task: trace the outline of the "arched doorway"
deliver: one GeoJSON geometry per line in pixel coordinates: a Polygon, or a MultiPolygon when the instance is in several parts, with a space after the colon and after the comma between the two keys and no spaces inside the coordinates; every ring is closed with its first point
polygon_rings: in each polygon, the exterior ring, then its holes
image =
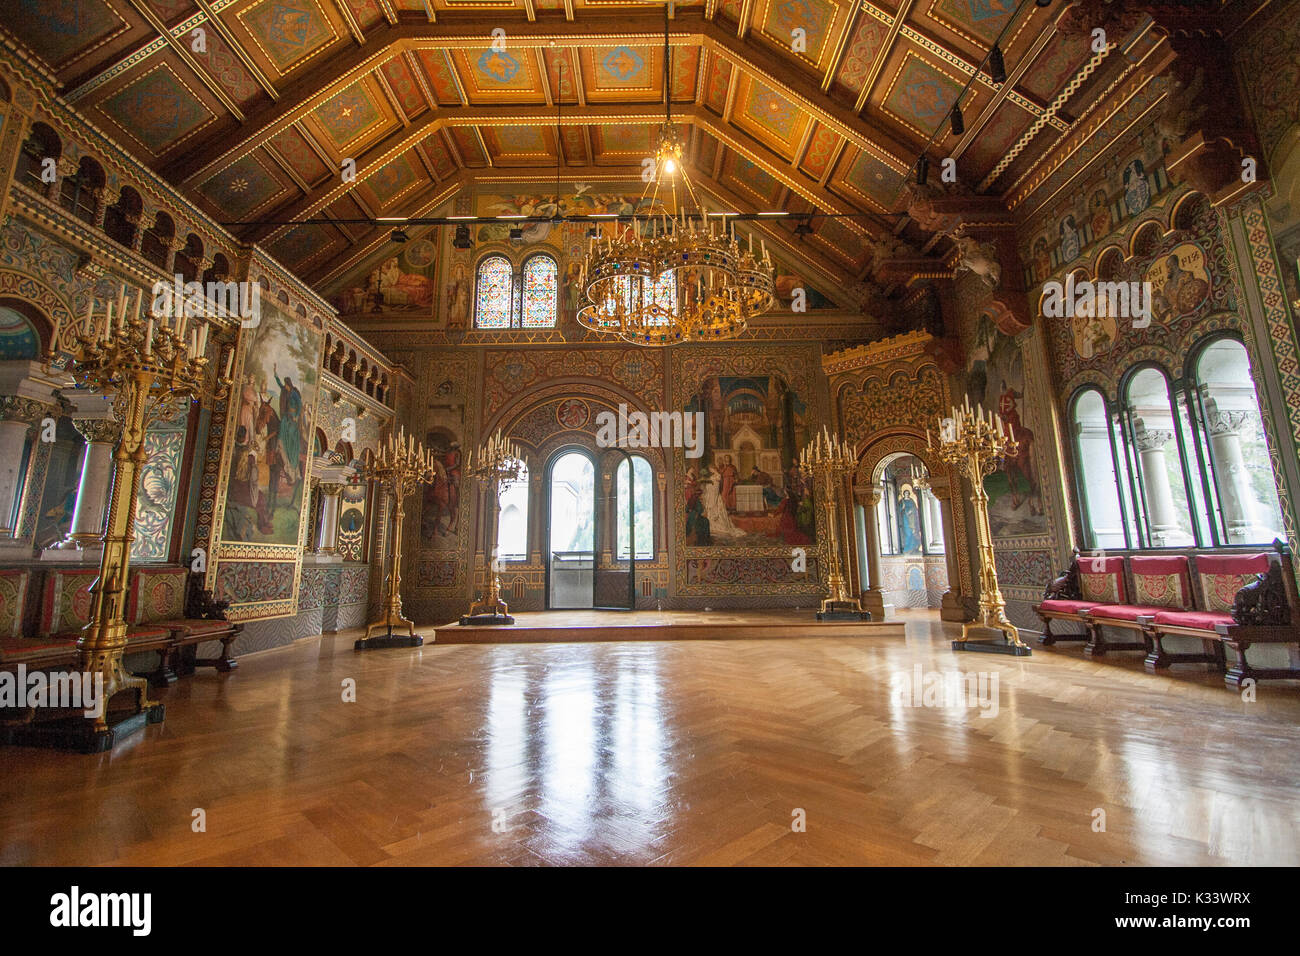
{"type": "Polygon", "coordinates": [[[575,448],[561,449],[551,459],[546,469],[547,569],[547,607],[551,609],[589,608],[594,607],[596,542],[595,463],[586,451],[575,448]]]}
{"type": "MultiPolygon", "coordinates": [[[[934,495],[930,474],[924,462],[905,451],[885,456],[876,467],[872,498],[875,503],[870,514],[862,503],[857,506],[858,543],[860,551],[870,545],[864,523],[873,522],[879,580],[874,584],[881,589],[884,603],[900,608],[939,608],[949,585],[943,516],[938,498],[934,495]]],[[[866,553],[859,553],[859,565],[870,566],[866,553]]]]}

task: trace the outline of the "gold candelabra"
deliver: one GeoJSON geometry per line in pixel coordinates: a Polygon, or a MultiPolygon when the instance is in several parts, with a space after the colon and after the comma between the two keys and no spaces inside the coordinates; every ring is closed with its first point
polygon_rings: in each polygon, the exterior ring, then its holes
{"type": "Polygon", "coordinates": [[[113,410],[123,429],[114,455],[110,497],[99,575],[91,589],[91,615],[77,642],[80,670],[104,682],[98,715],[62,721],[39,741],[94,752],[109,750],[119,738],[165,718],[163,704],[149,699],[146,679],[129,676],[123,664],[128,629],[126,613],[131,545],[134,535],[138,487],[145,458],[145,432],[152,422],[173,416],[183,405],[210,397],[220,400],[228,394],[234,357],[233,345],[228,353],[224,374],[209,382],[206,352],[212,317],[188,315],[186,305],[168,298],[164,310],[143,312],[144,289],[139,289],[129,310],[126,285],[100,308],[93,295],[85,315],[64,331],[56,321],[46,359],[47,368],[66,360],[66,369],[81,386],[115,396],[113,410]],[[127,690],[136,692],[135,710],[117,715],[110,726],[108,701],[127,690]]]}
{"type": "Polygon", "coordinates": [[[432,451],[427,450],[403,429],[380,444],[378,454],[360,470],[360,478],[380,483],[393,502],[390,537],[391,570],[387,578],[387,589],[380,617],[367,625],[365,637],[356,641],[353,647],[358,650],[392,647],[414,647],[423,645],[423,637],[416,634],[413,622],[403,616],[400,591],[404,510],[404,499],[418,486],[432,482],[438,470],[432,451]],[[406,636],[393,634],[394,627],[407,630],[406,636]],[[385,631],[383,636],[373,637],[374,632],[385,631]]]}
{"type": "Polygon", "coordinates": [[[472,603],[467,614],[460,618],[461,625],[488,624],[514,624],[508,605],[501,597],[497,535],[499,531],[500,505],[499,489],[503,483],[517,481],[526,473],[526,463],[516,444],[506,439],[499,429],[476,454],[472,450],[466,465],[466,473],[481,483],[492,506],[487,513],[491,515],[486,546],[488,564],[485,575],[486,589],[482,598],[472,603]]]}
{"type": "Polygon", "coordinates": [[[814,440],[803,448],[799,460],[801,469],[822,481],[829,537],[827,586],[829,596],[821,602],[821,608],[817,615],[818,620],[870,620],[870,613],[863,610],[858,599],[849,595],[840,560],[839,521],[839,495],[844,478],[856,468],[856,459],[851,450],[838,436],[833,436],[824,427],[822,433],[815,435],[814,440]]]}
{"type": "Polygon", "coordinates": [[[1029,655],[1030,649],[1020,639],[1017,628],[1007,619],[997,577],[993,544],[988,514],[988,496],[983,479],[993,472],[1007,456],[1015,456],[1019,448],[1012,426],[1006,425],[1000,416],[977,406],[972,409],[967,398],[962,408],[953,407],[949,417],[940,420],[939,442],[932,446],[930,433],[927,428],[927,449],[936,451],[941,459],[967,478],[971,485],[980,562],[979,617],[963,624],[961,638],[953,643],[954,649],[1006,650],[1017,655],[1029,655]],[[977,627],[1001,631],[1007,637],[1004,645],[968,641],[970,629],[977,627]]]}

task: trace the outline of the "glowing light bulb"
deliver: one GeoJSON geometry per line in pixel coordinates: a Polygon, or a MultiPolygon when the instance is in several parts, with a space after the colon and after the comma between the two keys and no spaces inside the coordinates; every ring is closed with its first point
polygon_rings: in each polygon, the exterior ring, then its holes
{"type": "Polygon", "coordinates": [[[670,175],[676,172],[676,162],[670,157],[665,160],[664,165],[664,172],[670,175]]]}

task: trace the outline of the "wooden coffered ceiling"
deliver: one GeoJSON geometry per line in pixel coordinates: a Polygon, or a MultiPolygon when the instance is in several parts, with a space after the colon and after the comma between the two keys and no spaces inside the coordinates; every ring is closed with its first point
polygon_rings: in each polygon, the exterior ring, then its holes
{"type": "MultiPolygon", "coordinates": [[[[305,280],[326,286],[385,239],[387,227],[353,224],[301,227],[264,225],[256,221],[432,214],[476,182],[516,175],[541,182],[560,165],[565,182],[623,182],[634,192],[663,112],[663,5],[629,0],[58,0],[3,0],[10,30],[57,75],[66,99],[243,239],[260,242],[305,280]],[[349,158],[357,164],[355,182],[339,176],[349,158]]],[[[796,240],[790,220],[772,220],[754,228],[855,302],[853,290],[871,276],[877,241],[894,234],[923,244],[927,236],[905,217],[904,179],[932,132],[931,158],[953,157],[966,189],[999,196],[1016,186],[1127,69],[1123,57],[1095,57],[1086,35],[1057,31],[1063,0],[1044,8],[1012,0],[688,0],[674,4],[671,26],[673,115],[687,130],[691,176],[715,204],[743,212],[769,210],[853,214],[858,218],[816,218],[812,236],[796,240]],[[942,121],[1007,20],[1013,20],[1002,45],[1010,78],[1000,85],[981,73],[962,102],[967,132],[954,137],[942,121]]]]}

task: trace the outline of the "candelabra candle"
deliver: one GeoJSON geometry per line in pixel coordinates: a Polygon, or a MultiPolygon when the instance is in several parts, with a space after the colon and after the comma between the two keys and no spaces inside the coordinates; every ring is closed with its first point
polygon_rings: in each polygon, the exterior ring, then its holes
{"type": "Polygon", "coordinates": [[[933,446],[927,430],[927,448],[935,452],[955,473],[964,477],[971,485],[980,564],[979,614],[976,620],[964,623],[961,638],[953,643],[954,649],[965,649],[971,629],[979,627],[1003,632],[1007,643],[998,645],[979,641],[980,649],[1003,650],[1021,656],[1030,655],[1030,649],[1021,641],[1017,630],[1006,617],[1004,600],[998,584],[994,551],[988,514],[989,499],[983,480],[995,471],[1006,458],[1015,458],[1019,452],[1019,445],[1014,436],[1014,427],[1004,422],[1000,415],[977,406],[972,410],[967,397],[960,409],[954,406],[948,419],[940,421],[938,444],[933,446]]]}
{"type": "Polygon", "coordinates": [[[122,662],[127,640],[126,605],[138,491],[146,431],[152,422],[173,417],[193,401],[225,398],[231,385],[229,360],[224,374],[209,378],[206,348],[209,325],[201,319],[195,339],[186,341],[180,319],[175,325],[154,313],[143,314],[143,291],[138,289],[131,309],[125,285],[101,302],[92,297],[83,315],[67,326],[56,322],[45,361],[48,370],[59,364],[84,388],[114,396],[114,411],[123,428],[115,456],[99,576],[91,589],[90,622],[82,631],[77,644],[82,672],[103,675],[102,706],[98,715],[73,722],[59,736],[59,742],[81,749],[108,750],[119,736],[163,717],[161,705],[148,699],[147,681],[128,675],[122,662]],[[108,700],[124,692],[134,693],[135,710],[113,711],[114,725],[110,726],[108,700]]]}

